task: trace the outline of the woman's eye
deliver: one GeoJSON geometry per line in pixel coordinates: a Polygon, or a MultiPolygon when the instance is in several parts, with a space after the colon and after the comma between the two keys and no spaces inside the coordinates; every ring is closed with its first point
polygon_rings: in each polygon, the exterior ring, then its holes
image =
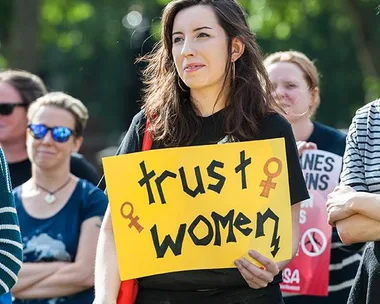
{"type": "Polygon", "coordinates": [[[287,84],[287,87],[290,88],[294,88],[297,86],[294,84],[287,84]]]}
{"type": "Polygon", "coordinates": [[[206,37],[210,37],[210,35],[205,33],[201,33],[203,32],[199,33],[198,37],[201,38],[206,37]]]}
{"type": "Polygon", "coordinates": [[[183,40],[182,39],[181,37],[176,37],[173,39],[173,43],[177,43],[183,40]]]}

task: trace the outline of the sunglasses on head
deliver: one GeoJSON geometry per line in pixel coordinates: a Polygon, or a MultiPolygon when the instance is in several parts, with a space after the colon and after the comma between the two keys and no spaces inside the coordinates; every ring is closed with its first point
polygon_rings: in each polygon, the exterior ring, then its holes
{"type": "Polygon", "coordinates": [[[0,103],[0,115],[8,116],[12,114],[16,106],[17,107],[25,107],[25,108],[29,105],[26,103],[18,103],[14,104],[10,103],[0,103]]]}
{"type": "Polygon", "coordinates": [[[74,131],[66,127],[61,126],[49,127],[43,124],[31,124],[27,126],[33,138],[38,139],[42,139],[45,137],[49,130],[51,131],[51,135],[54,141],[61,143],[65,142],[69,140],[70,136],[74,134],[74,131]]]}

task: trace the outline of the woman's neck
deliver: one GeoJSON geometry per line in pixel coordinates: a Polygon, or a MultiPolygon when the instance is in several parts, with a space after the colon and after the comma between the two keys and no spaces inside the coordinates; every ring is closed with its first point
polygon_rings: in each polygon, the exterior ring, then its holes
{"type": "Polygon", "coordinates": [[[15,163],[23,161],[27,159],[28,159],[28,157],[26,147],[25,138],[19,139],[21,140],[10,142],[4,142],[0,143],[0,145],[4,153],[8,163],[15,163]]]}
{"type": "Polygon", "coordinates": [[[201,116],[207,117],[223,109],[226,105],[227,97],[226,90],[222,90],[221,88],[217,90],[209,88],[211,89],[204,89],[200,90],[192,89],[191,92],[191,98],[192,102],[198,111],[201,116]]]}
{"type": "Polygon", "coordinates": [[[311,120],[308,118],[309,119],[305,119],[297,121],[291,124],[294,136],[295,136],[296,141],[307,141],[310,137],[314,130],[314,126],[311,120]]]}
{"type": "Polygon", "coordinates": [[[39,185],[52,191],[63,185],[72,176],[69,169],[69,166],[65,166],[65,168],[61,167],[62,168],[55,168],[51,170],[47,170],[41,169],[32,164],[32,179],[34,183],[38,186],[39,185]]]}

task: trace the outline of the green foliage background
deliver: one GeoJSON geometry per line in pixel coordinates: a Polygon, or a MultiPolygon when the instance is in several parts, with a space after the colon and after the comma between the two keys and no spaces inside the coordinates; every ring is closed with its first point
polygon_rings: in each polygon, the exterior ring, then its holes
{"type": "MultiPolygon", "coordinates": [[[[34,2],[38,7],[38,19],[37,38],[34,45],[24,45],[28,49],[37,49],[38,58],[32,62],[32,70],[42,76],[50,90],[63,90],[80,99],[89,107],[91,118],[88,130],[87,149],[93,151],[115,143],[120,135],[128,126],[133,116],[138,110],[141,86],[135,61],[136,57],[150,50],[159,34],[159,24],[162,7],[169,1],[163,0],[90,0],[6,0],[0,2],[0,68],[22,68],[13,56],[12,41],[18,41],[25,38],[17,32],[12,31],[17,3],[22,4],[34,2]],[[125,16],[131,11],[139,11],[143,16],[143,21],[138,28],[125,28],[125,16]]],[[[368,102],[380,96],[380,57],[370,56],[369,50],[374,54],[380,54],[380,17],[377,12],[378,0],[241,0],[240,3],[246,8],[251,29],[256,33],[257,39],[265,54],[281,50],[295,49],[304,52],[315,61],[321,75],[321,104],[316,119],[329,125],[340,128],[347,128],[356,109],[368,102]]],[[[28,16],[16,22],[18,26],[31,24],[28,16]]]]}

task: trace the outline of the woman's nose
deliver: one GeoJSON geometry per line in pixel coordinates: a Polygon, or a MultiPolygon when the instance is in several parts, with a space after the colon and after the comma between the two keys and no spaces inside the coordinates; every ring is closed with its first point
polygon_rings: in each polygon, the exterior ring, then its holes
{"type": "Polygon", "coordinates": [[[191,39],[185,39],[183,45],[182,49],[181,54],[186,57],[193,56],[195,55],[195,51],[193,43],[189,40],[191,39]]]}
{"type": "Polygon", "coordinates": [[[42,141],[45,144],[50,144],[54,141],[51,134],[51,133],[50,129],[43,138],[42,141]]]}

